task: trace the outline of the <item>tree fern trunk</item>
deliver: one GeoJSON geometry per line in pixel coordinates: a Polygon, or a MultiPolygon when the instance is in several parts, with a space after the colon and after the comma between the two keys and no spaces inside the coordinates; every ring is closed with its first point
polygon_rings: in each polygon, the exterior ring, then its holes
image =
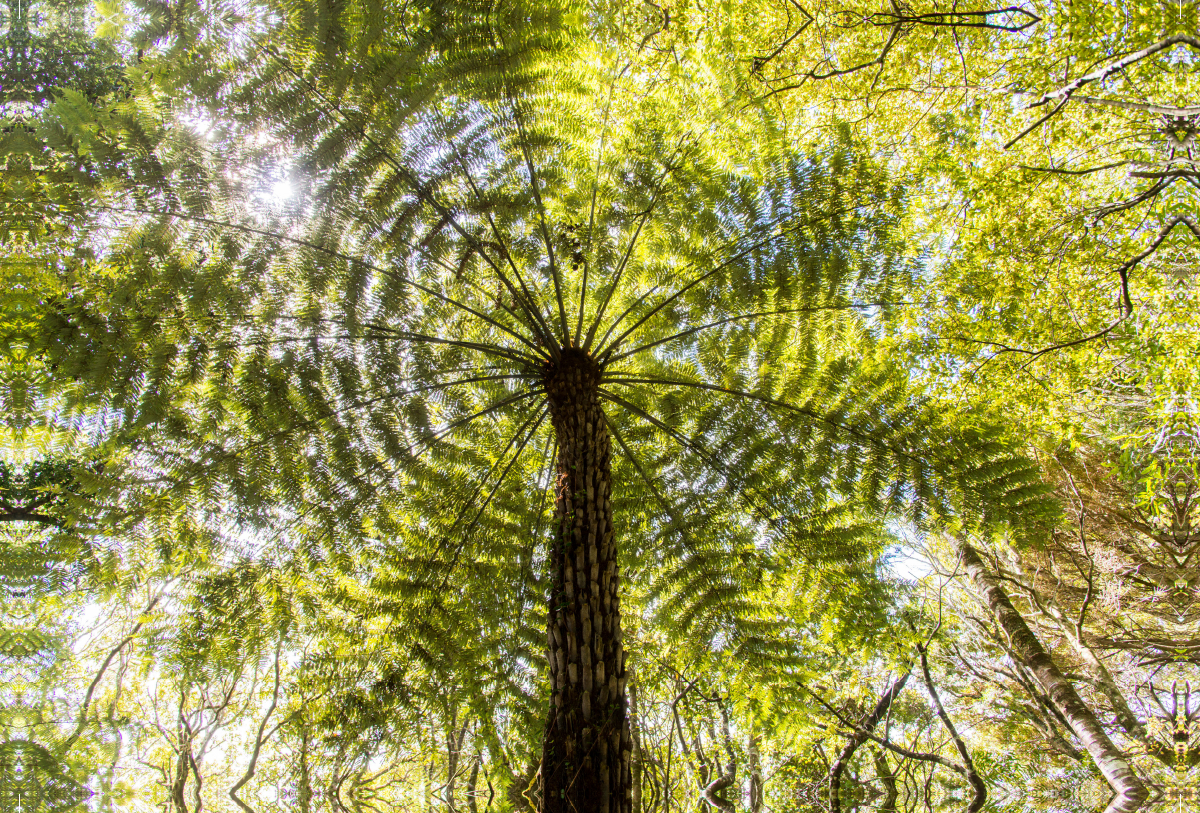
{"type": "Polygon", "coordinates": [[[611,502],[611,444],[599,398],[600,369],[585,353],[568,348],[546,373],[545,381],[558,448],[554,537],[550,552],[551,581],[548,642],[551,701],[543,748],[542,783],[543,813],[631,813],[631,738],[626,712],[625,672],[618,599],[618,577],[611,502]]]}
{"type": "Polygon", "coordinates": [[[631,776],[631,813],[641,813],[643,809],[642,800],[642,787],[644,768],[641,735],[638,713],[637,680],[633,667],[627,668],[628,714],[632,745],[631,776]]]}

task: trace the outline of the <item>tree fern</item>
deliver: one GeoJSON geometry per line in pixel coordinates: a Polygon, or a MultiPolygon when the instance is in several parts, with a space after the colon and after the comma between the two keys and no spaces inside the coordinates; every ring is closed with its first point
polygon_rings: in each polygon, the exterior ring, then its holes
{"type": "Polygon", "coordinates": [[[438,614],[443,592],[524,549],[513,538],[549,538],[548,551],[528,559],[522,575],[548,568],[548,654],[551,696],[540,782],[544,809],[629,809],[629,750],[617,576],[619,561],[647,576],[675,561],[673,622],[683,628],[719,612],[739,615],[745,576],[780,556],[845,561],[862,539],[829,521],[847,500],[869,512],[949,513],[958,504],[1007,516],[1031,478],[988,432],[966,433],[911,395],[902,377],[872,356],[872,339],[855,311],[885,309],[907,278],[889,231],[899,200],[879,170],[843,141],[805,154],[793,133],[763,110],[745,111],[648,81],[640,54],[585,40],[572,27],[584,9],[505,10],[433,5],[400,17],[374,5],[280,7],[284,39],[265,34],[231,47],[227,74],[202,80],[185,66],[170,80],[217,93],[216,116],[232,140],[211,147],[212,168],[164,173],[163,193],[108,207],[125,229],[116,257],[123,270],[53,317],[47,351],[123,411],[148,472],[213,506],[232,499],[246,525],[265,524],[285,504],[317,554],[348,570],[362,544],[381,544],[389,561],[375,589],[438,614]],[[284,156],[301,177],[302,213],[263,216],[228,168],[284,156]],[[749,125],[768,132],[748,147],[740,133],[749,125]]]}

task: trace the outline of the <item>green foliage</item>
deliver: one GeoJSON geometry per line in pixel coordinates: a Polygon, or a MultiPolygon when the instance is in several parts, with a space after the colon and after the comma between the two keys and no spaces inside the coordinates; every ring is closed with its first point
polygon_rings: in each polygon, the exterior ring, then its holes
{"type": "MultiPolygon", "coordinates": [[[[1141,265],[1113,272],[1155,238],[1147,223],[1188,211],[1177,184],[1111,213],[1099,208],[1129,191],[1113,166],[1080,177],[1049,170],[1155,159],[1157,146],[1112,139],[1100,105],[1078,102],[1003,151],[1038,112],[1012,113],[1011,89],[1031,94],[1151,42],[1171,23],[1164,11],[1096,3],[1018,13],[974,5],[791,4],[253,3],[234,4],[106,4],[94,33],[68,27],[27,40],[12,20],[6,66],[1,200],[4,436],[0,507],[17,532],[0,540],[0,574],[9,593],[2,643],[13,708],[37,708],[39,743],[94,783],[100,806],[280,810],[529,808],[545,700],[546,545],[552,530],[555,447],[544,380],[565,350],[582,349],[602,368],[601,394],[613,449],[614,502],[645,811],[697,805],[728,770],[749,789],[756,769],[773,809],[821,809],[830,760],[934,628],[935,679],[994,787],[1083,773],[1067,751],[999,759],[1005,741],[1050,735],[1017,677],[976,690],[965,666],[1003,668],[1003,649],[964,607],[887,576],[888,553],[944,532],[1003,541],[1013,557],[1036,557],[1061,529],[1061,504],[1042,481],[1070,445],[1115,460],[1139,510],[1161,526],[1194,479],[1192,295],[1184,227],[1160,240],[1141,265]],[[113,619],[71,652],[23,602],[38,598],[84,629],[90,612],[113,619]]],[[[913,785],[904,803],[962,807],[966,785],[944,767],[924,775],[876,742],[858,751],[846,799],[867,803],[892,766],[913,785]]],[[[957,760],[917,679],[889,719],[898,741],[957,760]]],[[[1190,73],[1145,64],[1129,70],[1155,89],[1190,73]]],[[[9,745],[30,733],[6,721],[9,745]]]]}

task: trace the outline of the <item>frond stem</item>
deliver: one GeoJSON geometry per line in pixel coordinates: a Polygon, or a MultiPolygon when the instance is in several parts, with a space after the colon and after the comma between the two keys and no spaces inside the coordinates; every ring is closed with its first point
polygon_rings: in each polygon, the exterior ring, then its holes
{"type": "Polygon", "coordinates": [[[220,228],[225,228],[283,241],[314,250],[350,263],[359,265],[408,285],[447,304],[461,309],[493,326],[528,346],[537,353],[542,353],[539,346],[502,323],[474,309],[469,306],[406,277],[362,259],[304,240],[242,224],[232,223],[202,216],[177,212],[135,208],[121,208],[95,204],[99,208],[117,213],[150,215],[196,222],[220,228]]]}
{"type": "Polygon", "coordinates": [[[818,312],[828,310],[854,309],[864,307],[874,307],[869,305],[832,306],[821,307],[784,309],[778,310],[757,312],[728,317],[677,333],[659,340],[642,345],[615,356],[610,356],[620,345],[616,342],[612,343],[601,360],[602,364],[613,363],[664,344],[696,334],[708,329],[740,321],[771,316],[818,312]]]}

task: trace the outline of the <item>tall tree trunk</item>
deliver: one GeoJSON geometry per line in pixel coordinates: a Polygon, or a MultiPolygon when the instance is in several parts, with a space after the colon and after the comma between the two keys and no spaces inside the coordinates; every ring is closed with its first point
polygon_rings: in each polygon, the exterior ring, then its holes
{"type": "Polygon", "coordinates": [[[1130,813],[1139,809],[1148,797],[1148,792],[1133,770],[1127,758],[1112,742],[1089,707],[1082,700],[1071,683],[1065,678],[1009,599],[997,577],[989,571],[973,547],[960,541],[959,550],[967,573],[1009,641],[1013,653],[1035,677],[1064,716],[1116,795],[1107,808],[1108,813],[1130,813]]]}
{"type": "Polygon", "coordinates": [[[1140,742],[1148,753],[1156,758],[1167,767],[1174,767],[1174,754],[1162,744],[1153,740],[1127,701],[1107,667],[1086,642],[1082,628],[1082,617],[1076,623],[1069,619],[1052,596],[1040,596],[1039,601],[1041,613],[1055,622],[1091,672],[1096,687],[1109,701],[1113,708],[1114,715],[1126,734],[1140,742]]]}
{"type": "Polygon", "coordinates": [[[841,813],[841,779],[855,752],[869,738],[865,732],[871,732],[885,716],[895,699],[903,689],[911,673],[906,672],[885,691],[872,711],[859,722],[859,730],[853,730],[848,734],[849,740],[831,766],[829,776],[829,800],[828,805],[830,813],[841,813]]]}
{"type": "Polygon", "coordinates": [[[611,503],[611,444],[599,397],[600,367],[581,350],[564,349],[558,361],[546,369],[545,382],[558,449],[554,534],[550,554],[551,582],[548,619],[548,643],[551,701],[543,748],[542,775],[543,813],[631,813],[631,736],[626,713],[625,670],[618,600],[618,576],[611,503]]]}
{"type": "Polygon", "coordinates": [[[630,666],[627,671],[627,687],[629,699],[628,714],[633,748],[631,766],[631,813],[641,813],[642,809],[643,755],[638,708],[637,681],[634,667],[630,666]]]}
{"type": "Polygon", "coordinates": [[[301,731],[301,741],[299,757],[299,782],[298,793],[299,813],[311,813],[312,800],[313,794],[310,771],[309,756],[309,729],[307,720],[303,720],[301,731]]]}
{"type": "Polygon", "coordinates": [[[420,736],[422,751],[426,756],[422,786],[423,805],[422,807],[423,813],[433,813],[434,757],[436,745],[436,734],[431,723],[429,730],[429,743],[426,749],[424,742],[423,729],[420,736]]]}
{"type": "Polygon", "coordinates": [[[177,756],[175,762],[174,778],[170,787],[171,802],[175,813],[189,813],[185,796],[186,783],[190,769],[190,742],[184,740],[181,744],[181,751],[177,756]]]}
{"type": "Polygon", "coordinates": [[[973,798],[966,809],[966,813],[979,813],[987,800],[987,786],[977,772],[971,755],[952,720],[946,712],[934,683],[929,665],[926,648],[918,643],[917,648],[920,658],[926,688],[934,704],[936,712],[951,738],[963,764],[965,772],[974,794],[973,798]]]}
{"type": "Polygon", "coordinates": [[[713,776],[704,791],[704,798],[713,808],[730,813],[736,812],[736,803],[720,794],[732,787],[736,790],[737,765],[730,732],[728,711],[724,703],[721,703],[722,729],[722,742],[729,758],[724,771],[720,768],[720,747],[715,743],[716,737],[714,732],[714,757],[713,776]]]}
{"type": "Polygon", "coordinates": [[[461,749],[464,742],[469,721],[464,721],[461,727],[456,730],[458,715],[456,708],[451,714],[450,720],[445,732],[447,755],[447,778],[443,792],[443,800],[449,813],[457,813],[457,805],[455,797],[461,749]]]}
{"type": "Polygon", "coordinates": [[[482,759],[482,754],[477,750],[475,755],[472,761],[472,765],[468,780],[467,791],[468,810],[472,813],[478,813],[477,798],[478,776],[480,771],[482,759]]]}
{"type": "Polygon", "coordinates": [[[885,796],[878,808],[879,813],[896,813],[896,806],[898,799],[898,791],[894,773],[888,761],[885,753],[881,750],[874,750],[874,759],[877,777],[884,789],[885,796]]]}
{"type": "Polygon", "coordinates": [[[753,719],[750,724],[750,728],[747,751],[748,755],[748,771],[749,775],[748,802],[749,813],[760,813],[763,806],[763,780],[761,766],[760,748],[761,736],[756,732],[753,719]]]}

